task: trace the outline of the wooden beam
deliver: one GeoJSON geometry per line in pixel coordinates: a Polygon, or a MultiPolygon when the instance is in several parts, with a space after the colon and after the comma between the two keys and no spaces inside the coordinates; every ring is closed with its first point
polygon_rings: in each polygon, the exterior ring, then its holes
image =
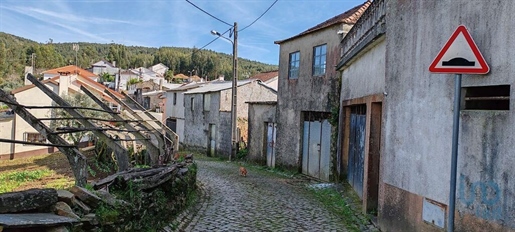
{"type": "Polygon", "coordinates": [[[92,99],[102,108],[111,115],[111,117],[118,121],[122,123],[122,125],[128,130],[135,131],[137,132],[132,133],[136,138],[141,140],[141,144],[142,142],[146,147],[149,152],[151,159],[152,164],[157,164],[158,159],[159,155],[165,155],[160,153],[161,151],[150,141],[148,141],[146,137],[139,131],[131,125],[123,118],[118,114],[112,111],[111,108],[99,99],[92,93],[86,88],[84,86],[80,86],[81,90],[92,99]]]}
{"type": "MultiPolygon", "coordinates": [[[[79,112],[72,108],[70,104],[63,100],[61,97],[35,78],[32,74],[28,74],[27,79],[40,89],[47,95],[56,103],[61,106],[65,106],[64,110],[72,116],[76,118],[83,126],[88,127],[97,127],[88,120],[84,119],[83,120],[84,116],[79,112]]],[[[123,171],[129,168],[128,153],[126,149],[112,139],[106,134],[102,131],[92,131],[92,133],[100,139],[106,142],[107,146],[109,146],[115,153],[117,161],[118,167],[118,171],[123,171]]]]}
{"type": "Polygon", "coordinates": [[[150,118],[156,121],[162,128],[165,132],[170,134],[172,138],[172,145],[174,149],[174,151],[178,151],[179,149],[179,136],[173,131],[168,127],[161,122],[161,120],[157,120],[153,115],[146,111],[146,109],[133,99],[131,97],[124,93],[122,93],[126,98],[128,100],[135,105],[138,109],[142,111],[150,118]]]}
{"type": "Polygon", "coordinates": [[[166,154],[165,149],[164,151],[165,143],[160,133],[153,126],[140,116],[131,108],[124,102],[113,94],[106,90],[105,93],[113,99],[136,118],[136,119],[140,120],[140,125],[144,128],[146,128],[153,133],[156,138],[158,142],[159,155],[160,154],[166,154]],[[154,128],[151,131],[150,128],[154,128]]]}
{"type": "Polygon", "coordinates": [[[75,181],[76,185],[81,186],[85,186],[87,182],[86,156],[82,155],[76,147],[72,147],[68,142],[59,136],[54,134],[52,130],[34,116],[28,111],[17,103],[13,96],[9,95],[0,89],[0,99],[4,100],[4,103],[8,105],[15,113],[23,119],[30,125],[34,128],[59,149],[67,158],[71,167],[75,177],[75,181]]]}

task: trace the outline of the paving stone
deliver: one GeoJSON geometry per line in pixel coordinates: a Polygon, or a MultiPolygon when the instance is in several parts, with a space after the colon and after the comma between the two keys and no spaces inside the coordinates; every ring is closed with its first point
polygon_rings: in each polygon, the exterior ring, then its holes
{"type": "Polygon", "coordinates": [[[199,185],[199,203],[182,213],[177,220],[178,231],[318,231],[347,231],[344,222],[340,217],[325,209],[323,205],[312,197],[302,185],[290,179],[259,172],[253,172],[245,178],[238,175],[238,165],[234,163],[197,160],[198,169],[197,178],[199,185]]]}

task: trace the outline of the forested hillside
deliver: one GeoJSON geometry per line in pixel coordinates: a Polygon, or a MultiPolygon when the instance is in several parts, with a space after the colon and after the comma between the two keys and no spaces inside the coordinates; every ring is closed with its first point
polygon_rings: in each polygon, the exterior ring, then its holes
{"type": "MultiPolygon", "coordinates": [[[[34,65],[38,73],[44,70],[77,63],[79,67],[86,69],[93,63],[102,59],[112,62],[116,60],[116,66],[126,69],[140,67],[148,67],[158,63],[162,63],[170,68],[169,75],[181,73],[189,75],[188,71],[195,70],[194,74],[212,79],[220,75],[225,75],[227,79],[232,77],[232,55],[220,53],[209,50],[199,50],[195,48],[186,48],[168,47],[154,48],[134,46],[128,46],[117,44],[79,43],[79,49],[76,53],[73,49],[73,43],[52,43],[51,39],[45,44],[33,41],[6,33],[0,32],[0,88],[8,90],[21,86],[23,82],[24,66],[31,66],[34,58],[34,65]]],[[[238,77],[242,79],[260,72],[276,70],[278,66],[238,58],[238,77]]]]}

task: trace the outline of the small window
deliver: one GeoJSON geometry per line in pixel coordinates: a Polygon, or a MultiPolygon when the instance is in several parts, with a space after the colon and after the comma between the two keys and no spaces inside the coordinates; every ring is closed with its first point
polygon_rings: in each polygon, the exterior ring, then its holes
{"type": "Polygon", "coordinates": [[[300,58],[300,53],[298,50],[297,52],[291,53],[289,55],[289,61],[288,78],[291,79],[298,79],[299,74],[300,58]]]}
{"type": "Polygon", "coordinates": [[[177,93],[173,93],[173,105],[176,105],[177,101],[177,93]]]}
{"type": "Polygon", "coordinates": [[[326,46],[325,44],[323,45],[317,46],[313,48],[313,69],[312,67],[313,72],[313,76],[317,76],[324,75],[326,71],[326,46]]]}
{"type": "Polygon", "coordinates": [[[204,94],[203,99],[203,107],[204,111],[210,111],[210,98],[211,94],[204,94]]]}
{"type": "Polygon", "coordinates": [[[45,143],[46,139],[44,136],[39,133],[33,133],[25,132],[24,135],[24,141],[26,142],[41,143],[45,143]]]}
{"type": "Polygon", "coordinates": [[[194,109],[194,97],[191,97],[190,102],[191,100],[190,108],[192,112],[194,109]]]}
{"type": "Polygon", "coordinates": [[[510,100],[510,85],[499,85],[497,86],[491,86],[469,87],[464,87],[463,89],[465,93],[465,103],[463,109],[468,110],[509,110],[510,100]]]}

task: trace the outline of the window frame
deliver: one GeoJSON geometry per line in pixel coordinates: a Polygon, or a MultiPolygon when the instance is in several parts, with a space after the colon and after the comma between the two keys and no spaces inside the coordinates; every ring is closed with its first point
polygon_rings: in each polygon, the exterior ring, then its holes
{"type": "Polygon", "coordinates": [[[173,94],[173,105],[176,105],[177,101],[177,94],[175,91],[173,94]]]}
{"type": "MultiPolygon", "coordinates": [[[[46,143],[46,139],[47,140],[41,133],[35,132],[24,132],[23,135],[23,141],[27,142],[38,143],[46,143]],[[29,141],[29,137],[35,139],[30,139],[29,141]]],[[[32,146],[34,145],[24,144],[24,146],[32,146]]]]}
{"type": "Polygon", "coordinates": [[[322,76],[326,74],[327,53],[327,44],[322,44],[313,47],[312,74],[312,76],[322,76]],[[316,71],[318,70],[323,70],[321,71],[316,71]]]}
{"type": "Polygon", "coordinates": [[[299,78],[300,66],[300,51],[294,51],[296,52],[289,53],[288,72],[288,79],[295,80],[299,78]],[[295,71],[296,71],[296,75],[294,77],[291,73],[295,71]],[[294,60],[292,58],[298,58],[294,60]],[[292,69],[295,68],[296,68],[296,70],[292,69]],[[297,66],[294,66],[295,64],[297,66]],[[292,65],[293,63],[294,65],[292,65]]]}
{"type": "Polygon", "coordinates": [[[194,99],[193,95],[190,99],[190,110],[193,111],[194,111],[194,99]]]}
{"type": "Polygon", "coordinates": [[[211,95],[210,93],[207,93],[203,94],[203,111],[208,112],[210,111],[211,99],[211,95]]]}

